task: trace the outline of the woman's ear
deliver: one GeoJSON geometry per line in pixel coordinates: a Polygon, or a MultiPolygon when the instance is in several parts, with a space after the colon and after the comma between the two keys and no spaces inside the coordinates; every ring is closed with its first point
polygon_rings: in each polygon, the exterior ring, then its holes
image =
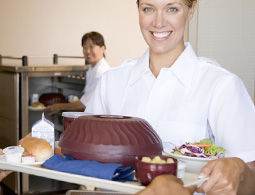
{"type": "Polygon", "coordinates": [[[190,7],[189,10],[188,20],[191,20],[193,16],[197,6],[197,1],[193,1],[191,9],[190,7]]]}
{"type": "Polygon", "coordinates": [[[101,52],[104,57],[104,53],[106,49],[105,46],[101,46],[103,47],[100,47],[101,52]]]}

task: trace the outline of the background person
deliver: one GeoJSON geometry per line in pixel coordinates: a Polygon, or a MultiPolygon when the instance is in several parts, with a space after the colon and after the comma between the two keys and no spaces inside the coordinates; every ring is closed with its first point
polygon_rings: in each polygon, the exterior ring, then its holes
{"type": "Polygon", "coordinates": [[[243,83],[239,77],[224,69],[214,60],[197,57],[190,43],[185,43],[183,38],[186,24],[192,17],[196,7],[197,0],[139,0],[138,7],[140,28],[143,36],[149,48],[142,57],[125,61],[122,65],[108,71],[103,76],[98,84],[94,94],[86,108],[86,112],[97,114],[125,115],[139,117],[148,121],[160,136],[163,142],[171,142],[176,145],[180,145],[186,142],[194,142],[206,138],[211,139],[216,145],[224,147],[229,154],[239,158],[226,158],[213,161],[201,171],[201,176],[210,175],[210,179],[203,184],[197,191],[210,194],[255,194],[255,185],[250,185],[255,178],[254,174],[255,146],[254,138],[255,134],[255,110],[254,105],[243,83]]]}
{"type": "Polygon", "coordinates": [[[84,111],[87,103],[90,98],[91,97],[96,86],[103,73],[111,67],[108,64],[105,59],[105,53],[104,53],[106,48],[104,39],[102,35],[100,33],[96,32],[89,32],[84,35],[81,42],[83,49],[83,54],[85,58],[85,59],[91,66],[86,73],[86,84],[83,90],[83,94],[80,100],[74,102],[68,103],[58,103],[51,105],[46,108],[49,112],[49,116],[63,110],[68,111],[84,111]]]}

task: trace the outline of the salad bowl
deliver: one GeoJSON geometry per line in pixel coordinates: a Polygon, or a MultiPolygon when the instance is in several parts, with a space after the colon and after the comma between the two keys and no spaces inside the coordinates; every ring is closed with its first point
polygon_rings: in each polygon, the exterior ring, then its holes
{"type": "Polygon", "coordinates": [[[195,157],[184,156],[171,153],[173,152],[173,149],[167,149],[169,148],[163,150],[165,154],[177,159],[185,162],[186,163],[186,167],[185,171],[191,173],[199,174],[203,166],[204,167],[209,161],[213,160],[211,159],[195,157]]]}
{"type": "MultiPolygon", "coordinates": [[[[212,160],[219,158],[222,158],[222,156],[216,157],[212,157],[202,158],[200,157],[186,156],[172,153],[175,151],[176,146],[174,144],[167,142],[169,143],[163,143],[163,153],[165,153],[165,154],[182,161],[186,163],[186,167],[185,171],[191,173],[200,174],[201,169],[209,162],[212,160]]],[[[227,153],[226,156],[228,156],[227,153]]]]}

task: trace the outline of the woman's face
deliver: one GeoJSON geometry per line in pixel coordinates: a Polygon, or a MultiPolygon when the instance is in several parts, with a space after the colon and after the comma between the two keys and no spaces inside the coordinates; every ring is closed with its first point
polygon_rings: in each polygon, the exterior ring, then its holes
{"type": "Polygon", "coordinates": [[[152,52],[157,53],[164,53],[168,52],[180,47],[184,47],[183,38],[186,22],[192,18],[195,8],[195,3],[192,8],[190,8],[184,4],[183,0],[140,0],[139,5],[139,16],[140,28],[144,38],[149,47],[152,52]]]}
{"type": "Polygon", "coordinates": [[[97,64],[103,57],[104,51],[105,51],[105,47],[103,46],[101,47],[97,45],[95,45],[91,39],[87,39],[84,45],[83,46],[83,53],[85,58],[87,62],[93,66],[97,64]]]}

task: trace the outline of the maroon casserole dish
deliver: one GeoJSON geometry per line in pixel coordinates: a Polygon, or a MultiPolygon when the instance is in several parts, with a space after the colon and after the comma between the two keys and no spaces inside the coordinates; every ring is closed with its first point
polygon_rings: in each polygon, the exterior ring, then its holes
{"type": "Polygon", "coordinates": [[[74,120],[60,136],[59,145],[63,154],[67,154],[75,159],[84,160],[92,160],[104,163],[119,163],[125,166],[134,166],[136,161],[136,157],[147,155],[158,155],[162,153],[163,148],[161,139],[159,137],[148,122],[140,118],[116,115],[89,115],[87,116],[81,116],[74,120]]]}
{"type": "Polygon", "coordinates": [[[39,102],[43,103],[46,107],[47,106],[57,103],[65,103],[67,102],[65,96],[63,94],[59,93],[44,93],[46,94],[42,94],[39,98],[39,102]]]}

